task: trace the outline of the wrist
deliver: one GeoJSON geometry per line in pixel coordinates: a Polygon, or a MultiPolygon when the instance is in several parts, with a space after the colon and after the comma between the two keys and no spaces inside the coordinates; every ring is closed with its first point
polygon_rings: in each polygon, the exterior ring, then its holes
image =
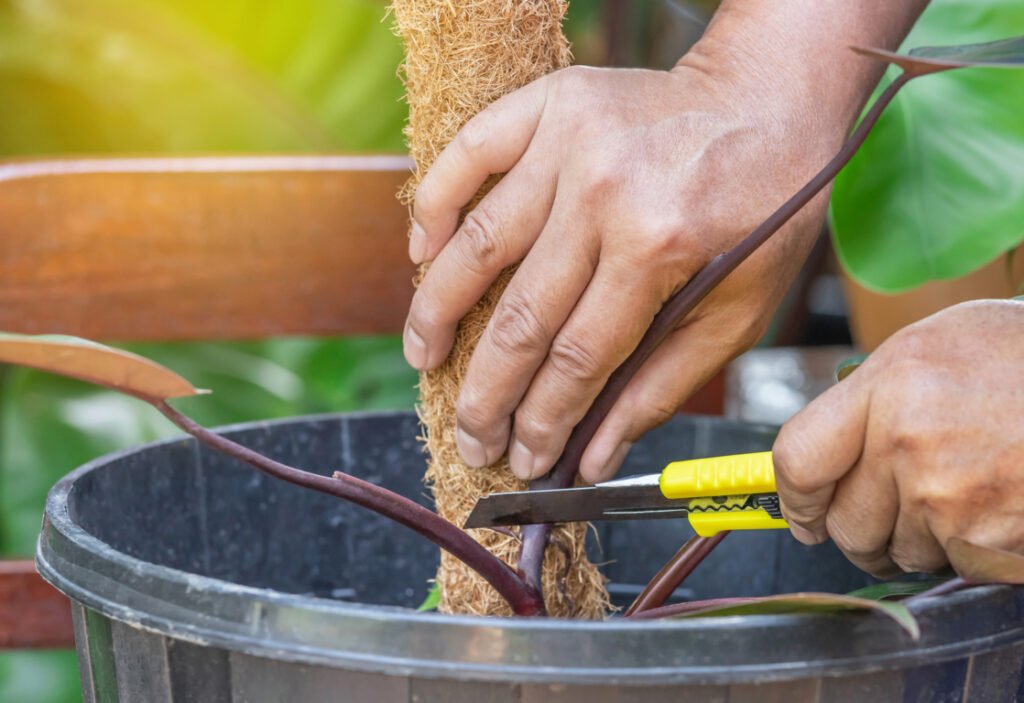
{"type": "Polygon", "coordinates": [[[885,68],[881,63],[852,53],[850,45],[868,45],[895,50],[928,0],[869,0],[852,4],[847,0],[817,0],[813,4],[791,0],[725,0],[701,40],[679,61],[675,70],[703,74],[710,82],[731,87],[730,93],[757,103],[763,109],[762,116],[783,131],[817,142],[819,148],[832,153],[843,143],[885,68]]]}

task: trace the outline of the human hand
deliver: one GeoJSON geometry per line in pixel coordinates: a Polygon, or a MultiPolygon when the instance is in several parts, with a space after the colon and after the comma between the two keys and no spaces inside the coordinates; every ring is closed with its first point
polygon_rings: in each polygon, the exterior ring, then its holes
{"type": "MultiPolygon", "coordinates": [[[[458,403],[458,443],[466,463],[479,467],[496,461],[510,443],[510,466],[519,477],[534,478],[550,470],[568,437],[614,369],[632,352],[661,305],[708,261],[744,236],[823,164],[842,139],[845,123],[824,131],[801,100],[781,108],[770,84],[756,87],[685,62],[672,72],[571,68],[546,77],[502,99],[470,121],[434,164],[417,191],[410,253],[415,261],[433,260],[413,300],[405,336],[406,357],[422,371],[438,366],[450,351],[457,324],[506,266],[521,261],[472,357],[458,403]],[[459,225],[459,212],[490,173],[508,174],[459,225]]],[[[676,412],[677,407],[724,364],[757,341],[813,241],[822,218],[825,199],[821,198],[724,282],[655,353],[624,392],[584,455],[580,473],[592,482],[614,474],[632,441],[676,412]]]]}
{"type": "Polygon", "coordinates": [[[850,377],[828,390],[784,426],[773,448],[777,483],[783,511],[796,538],[810,545],[831,538],[853,563],[878,577],[890,577],[903,571],[936,571],[948,563],[944,545],[953,536],[980,545],[1024,554],[1024,391],[1024,303],[1011,301],[978,301],[955,306],[899,331],[877,349],[850,377]]]}

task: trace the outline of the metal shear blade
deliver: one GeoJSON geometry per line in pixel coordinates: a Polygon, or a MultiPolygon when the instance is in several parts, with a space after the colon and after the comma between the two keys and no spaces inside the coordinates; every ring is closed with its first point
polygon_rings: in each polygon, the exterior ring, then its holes
{"type": "Polygon", "coordinates": [[[662,519],[687,517],[689,500],[672,500],[664,497],[659,487],[659,473],[625,478],[588,487],[548,490],[509,492],[492,494],[479,500],[465,523],[465,528],[474,528],[512,525],[623,519],[662,519]]]}

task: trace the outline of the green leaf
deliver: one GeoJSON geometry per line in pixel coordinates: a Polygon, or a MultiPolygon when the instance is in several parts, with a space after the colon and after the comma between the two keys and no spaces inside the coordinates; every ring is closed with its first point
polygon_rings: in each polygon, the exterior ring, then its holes
{"type": "Polygon", "coordinates": [[[1009,39],[973,44],[961,44],[950,46],[940,46],[918,47],[911,50],[910,55],[915,59],[939,62],[951,66],[975,66],[1018,67],[1024,64],[1024,37],[1014,37],[1009,39]]]}
{"type": "Polygon", "coordinates": [[[900,603],[827,593],[814,593],[808,592],[744,599],[737,602],[709,606],[708,608],[689,612],[679,616],[683,618],[713,616],[828,613],[861,610],[881,614],[893,620],[915,640],[919,639],[920,633],[919,625],[910,610],[900,603]]]}
{"type": "Polygon", "coordinates": [[[36,336],[0,333],[0,363],[4,363],[29,367],[73,378],[153,402],[174,398],[201,394],[206,392],[195,388],[185,379],[165,367],[138,355],[79,338],[61,335],[40,335],[36,336]]]}
{"type": "Polygon", "coordinates": [[[1024,68],[1024,37],[1013,38],[974,44],[959,44],[948,46],[916,47],[905,54],[874,48],[852,47],[855,52],[865,56],[876,58],[901,67],[908,73],[917,76],[959,68],[978,67],[1024,68]]]}
{"type": "Polygon", "coordinates": [[[866,361],[869,355],[867,354],[859,354],[843,359],[838,365],[836,371],[836,381],[842,381],[850,375],[866,361]]]}
{"type": "MultiPolygon", "coordinates": [[[[897,95],[858,154],[836,179],[831,206],[831,221],[836,251],[845,269],[860,283],[873,290],[892,293],[910,289],[931,280],[956,278],[979,268],[1024,241],[1024,125],[1024,72],[994,68],[970,68],[916,79],[897,95]]],[[[1024,6],[1016,0],[995,0],[983,3],[966,0],[934,0],[904,43],[904,47],[937,46],[989,41],[1024,33],[1024,6]]]]}
{"type": "Polygon", "coordinates": [[[851,591],[846,595],[870,600],[885,600],[893,598],[901,598],[916,595],[943,583],[947,579],[924,579],[912,581],[891,581],[875,584],[851,591]]]}
{"type": "Polygon", "coordinates": [[[441,596],[439,584],[435,582],[431,587],[425,599],[422,604],[416,608],[417,612],[426,612],[436,610],[440,603],[441,596]]]}

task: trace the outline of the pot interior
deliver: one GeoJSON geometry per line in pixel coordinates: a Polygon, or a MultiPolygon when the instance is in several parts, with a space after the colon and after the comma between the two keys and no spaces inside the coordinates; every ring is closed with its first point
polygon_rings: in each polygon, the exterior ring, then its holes
{"type": "MultiPolygon", "coordinates": [[[[77,480],[67,502],[71,519],[102,542],[158,568],[167,567],[243,585],[364,603],[414,607],[422,602],[437,565],[438,549],[417,535],[357,506],[272,479],[184,438],[147,447],[96,466],[77,480]]],[[[235,440],[284,462],[325,475],[341,469],[430,505],[429,490],[421,483],[426,459],[416,438],[420,430],[413,413],[327,416],[245,426],[226,432],[235,440]]],[[[693,574],[673,600],[817,590],[843,593],[873,582],[870,578],[849,564],[831,544],[805,547],[782,530],[732,534],[693,574]]],[[[624,606],[692,533],[684,520],[606,522],[596,525],[590,544],[593,558],[603,564],[616,603],[624,606]]],[[[774,429],[711,418],[680,416],[636,444],[621,475],[656,472],[671,460],[768,449],[772,444],[774,429]]]]}

